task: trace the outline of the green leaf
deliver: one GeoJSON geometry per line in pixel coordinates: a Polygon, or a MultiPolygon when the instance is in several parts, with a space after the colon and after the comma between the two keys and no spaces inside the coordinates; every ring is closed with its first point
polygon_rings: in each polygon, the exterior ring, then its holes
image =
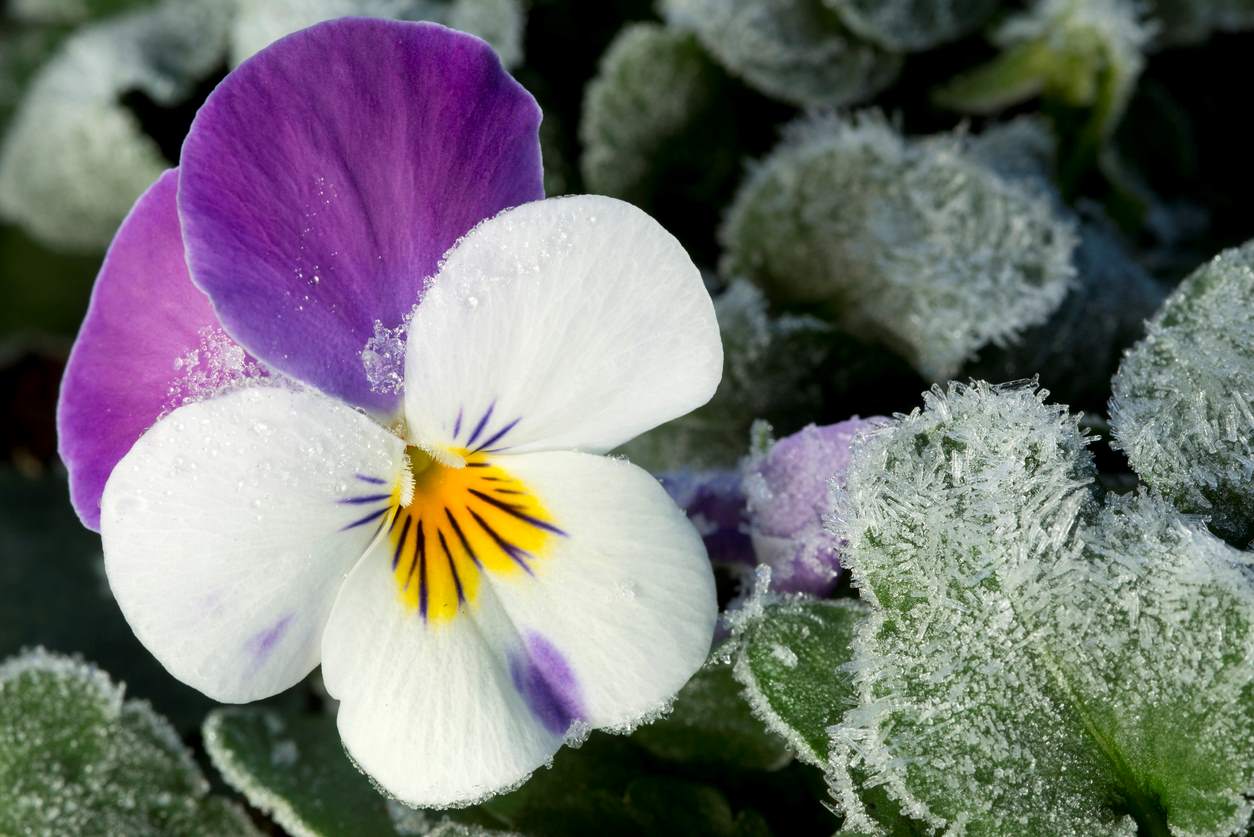
{"type": "Polygon", "coordinates": [[[754,280],[777,302],[822,304],[844,330],[894,347],[927,379],[947,379],[982,346],[1007,342],[1027,327],[1043,322],[1060,304],[1073,277],[1074,230],[1038,191],[1008,180],[967,154],[958,137],[945,136],[907,141],[880,118],[865,115],[850,120],[827,118],[804,121],[750,174],[729,212],[722,237],[726,249],[722,273],[754,280]]]}
{"type": "Polygon", "coordinates": [[[1125,357],[1114,380],[1111,415],[1114,438],[1141,480],[1172,500],[1182,511],[1207,515],[1215,532],[1243,544],[1254,538],[1254,358],[1254,314],[1247,303],[1254,295],[1254,243],[1224,252],[1191,274],[1170,296],[1149,325],[1146,336],[1125,357]]]}
{"type": "Polygon", "coordinates": [[[747,626],[736,657],[735,672],[756,715],[789,744],[800,759],[821,768],[826,766],[829,751],[828,728],[839,723],[845,711],[856,706],[852,677],[846,669],[852,658],[850,644],[855,630],[865,616],[866,607],[856,599],[817,601],[800,599],[768,605],[761,617],[747,626]]]}
{"type": "Polygon", "coordinates": [[[670,715],[639,728],[632,739],[657,758],[695,765],[751,770],[776,770],[789,762],[791,755],[784,743],[754,716],[744,698],[728,664],[712,661],[696,673],[679,693],[670,715]]]}
{"type": "Polygon", "coordinates": [[[705,405],[628,443],[618,451],[643,467],[659,472],[685,467],[692,468],[734,467],[747,451],[750,429],[756,419],[766,418],[781,432],[791,432],[798,416],[815,415],[823,401],[819,372],[833,348],[834,328],[814,317],[794,314],[770,315],[763,292],[743,280],[733,284],[714,301],[724,349],[724,374],[714,397],[705,405]]]}
{"type": "Polygon", "coordinates": [[[926,50],[961,37],[975,30],[998,8],[997,0],[823,0],[854,33],[887,49],[908,52],[926,50]]]}
{"type": "Polygon", "coordinates": [[[1254,783],[1254,669],[1247,661],[1254,634],[1254,596],[1250,560],[1151,496],[1114,497],[1103,511],[1094,500],[1092,463],[1074,418],[1029,388],[975,384],[928,392],[924,406],[861,443],[836,510],[837,529],[849,542],[844,556],[872,612],[853,640],[859,703],[833,735],[832,786],[854,829],[876,828],[857,792],[862,774],[910,814],[937,828],[963,827],[970,833],[1042,835],[1132,833],[1230,834],[1247,822],[1254,783]]]}
{"type": "Polygon", "coordinates": [[[0,833],[19,834],[248,835],[257,833],[243,813],[233,805],[208,795],[209,785],[169,724],[142,701],[124,702],[124,690],[93,666],[38,649],[0,664],[0,833]]]}
{"type": "Polygon", "coordinates": [[[341,745],[334,718],[326,715],[300,715],[265,709],[232,707],[213,710],[204,721],[203,735],[207,753],[228,784],[287,831],[299,835],[395,835],[385,800],[349,759],[341,745]]]}
{"type": "Polygon", "coordinates": [[[762,93],[800,107],[837,107],[868,99],[893,82],[901,66],[901,57],[855,37],[820,0],[663,0],[662,11],[669,25],[694,32],[709,52],[729,71],[762,93]]]}

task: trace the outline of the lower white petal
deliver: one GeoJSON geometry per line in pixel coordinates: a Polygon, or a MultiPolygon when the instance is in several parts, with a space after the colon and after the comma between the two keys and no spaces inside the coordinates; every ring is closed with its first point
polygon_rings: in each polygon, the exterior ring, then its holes
{"type": "Polygon", "coordinates": [[[404,443],[361,413],[319,394],[260,385],[180,408],[161,419],[140,438],[111,474],[102,499],[102,532],[107,576],[117,601],[139,639],[174,676],[219,701],[239,703],[272,695],[298,682],[318,664],[322,628],[344,577],[388,519],[402,469],[404,443]]]}
{"type": "Polygon", "coordinates": [[[410,804],[427,808],[466,804],[519,782],[551,756],[567,735],[586,727],[627,727],[662,707],[707,658],[717,614],[713,575],[699,536],[654,478],[629,463],[581,453],[535,453],[489,459],[479,454],[468,467],[417,479],[414,500],[388,534],[354,570],[335,605],[324,636],[323,675],[329,692],[341,700],[339,727],[349,753],[384,789],[410,804]]]}

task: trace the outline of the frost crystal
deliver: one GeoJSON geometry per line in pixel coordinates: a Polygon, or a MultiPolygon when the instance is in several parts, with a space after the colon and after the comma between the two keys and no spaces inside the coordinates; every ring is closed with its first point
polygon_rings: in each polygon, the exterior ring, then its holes
{"type": "Polygon", "coordinates": [[[847,26],[859,35],[888,49],[902,51],[924,50],[958,38],[972,31],[982,24],[998,6],[997,0],[823,0],[826,4],[836,11],[847,26]]]}
{"type": "Polygon", "coordinates": [[[657,473],[678,468],[698,469],[735,467],[745,452],[754,419],[813,414],[821,403],[822,395],[816,373],[830,349],[833,329],[814,317],[787,314],[776,317],[769,315],[763,292],[745,281],[736,281],[714,301],[724,349],[724,373],[715,396],[705,406],[639,437],[618,450],[631,460],[657,473]]]}
{"type": "Polygon", "coordinates": [[[828,118],[804,122],[750,175],[731,208],[723,232],[725,274],[749,276],[783,301],[825,304],[844,328],[857,335],[877,339],[899,350],[924,376],[936,380],[951,377],[981,346],[1006,343],[1027,327],[1044,321],[1059,306],[1074,276],[1075,232],[1036,191],[1009,181],[969,157],[957,137],[905,140],[881,118],[866,116],[852,120],[828,118]]]}
{"type": "Polygon", "coordinates": [[[266,376],[267,372],[219,327],[208,325],[199,331],[199,347],[174,360],[176,375],[169,386],[165,411],[218,395],[266,376]]]}
{"type": "Polygon", "coordinates": [[[67,41],[36,77],[15,116],[0,152],[0,214],[18,223],[45,242],[58,247],[89,250],[105,246],[136,199],[169,165],[154,141],[144,134],[137,120],[119,103],[123,92],[140,90],[163,106],[178,102],[223,59],[231,4],[213,0],[169,1],[156,7],[87,27],[67,41]]]}
{"type": "Polygon", "coordinates": [[[703,44],[727,70],[764,94],[803,107],[830,107],[846,105],[869,98],[892,82],[901,67],[901,57],[856,38],[820,0],[662,0],[662,10],[668,23],[677,28],[694,31],[703,44]]]}
{"type": "Polygon", "coordinates": [[[855,455],[835,527],[849,542],[845,556],[871,612],[853,641],[858,705],[833,732],[832,787],[855,829],[877,830],[857,791],[862,783],[881,787],[906,813],[939,828],[965,829],[968,833],[1069,835],[1123,833],[1229,834],[1249,819],[1248,795],[1254,788],[1254,670],[1247,662],[1254,636],[1254,595],[1248,558],[1147,495],[1114,499],[1100,512],[1094,500],[1091,461],[1074,419],[1030,389],[955,385],[927,394],[925,406],[864,440],[855,455]]]}
{"type": "MultiPolygon", "coordinates": [[[[659,160],[685,152],[685,135],[710,117],[707,112],[719,103],[722,74],[690,33],[673,31],[656,24],[642,23],[625,27],[604,53],[596,76],[586,89],[580,133],[583,150],[580,167],[589,190],[645,205],[667,174],[659,160]]],[[[711,148],[704,146],[698,152],[707,164],[711,148]]]]}
{"type": "Polygon", "coordinates": [[[1146,337],[1126,355],[1115,379],[1111,415],[1115,439],[1140,479],[1173,501],[1182,511],[1208,515],[1215,531],[1242,544],[1254,537],[1254,386],[1254,314],[1247,303],[1254,295],[1254,242],[1223,253],[1191,274],[1171,295],[1149,325],[1146,337]]]}
{"type": "Polygon", "coordinates": [[[361,353],[361,361],[372,391],[380,393],[401,393],[404,385],[404,367],[408,321],[394,328],[388,328],[380,321],[375,321],[373,335],[367,342],[361,353]]]}
{"type": "Polygon", "coordinates": [[[748,522],[757,561],[772,566],[772,587],[779,592],[806,592],[821,596],[831,592],[840,571],[840,543],[823,525],[831,506],[830,492],[842,489],[854,435],[877,425],[876,419],[862,420],[856,417],[837,424],[821,427],[812,424],[774,443],[765,454],[751,455],[744,464],[743,483],[747,498],[748,522]]]}
{"type": "Polygon", "coordinates": [[[209,785],[171,726],[143,701],[124,701],[124,687],[112,683],[102,671],[76,660],[36,650],[0,664],[0,833],[29,835],[108,834],[257,835],[246,814],[225,799],[208,796],[209,785]]]}
{"type": "Polygon", "coordinates": [[[279,38],[319,22],[345,16],[360,16],[393,19],[434,21],[481,37],[495,48],[507,68],[521,63],[524,13],[520,0],[238,0],[239,10],[231,29],[231,56],[233,64],[237,64],[279,38]]]}

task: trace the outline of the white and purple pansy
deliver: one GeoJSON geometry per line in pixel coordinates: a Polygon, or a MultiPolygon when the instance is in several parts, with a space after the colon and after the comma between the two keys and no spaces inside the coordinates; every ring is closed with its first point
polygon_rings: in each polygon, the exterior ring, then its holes
{"type": "Polygon", "coordinates": [[[711,300],[683,248],[643,212],[619,201],[592,196],[542,200],[537,106],[480,40],[435,25],[346,18],[290,35],[243,63],[209,96],[184,143],[180,169],[166,174],[141,197],[113,241],[65,377],[59,411],[61,446],[79,515],[102,532],[108,581],[137,636],[173,675],[220,701],[244,702],[276,694],[321,666],[348,753],[388,792],[415,806],[458,806],[516,784],[585,728],[627,728],[665,704],[707,657],[717,613],[712,573],[700,538],[657,481],[631,464],[599,455],[709,400],[721,375],[722,353],[711,300]],[[362,364],[379,334],[405,336],[395,380],[381,380],[362,364]]]}

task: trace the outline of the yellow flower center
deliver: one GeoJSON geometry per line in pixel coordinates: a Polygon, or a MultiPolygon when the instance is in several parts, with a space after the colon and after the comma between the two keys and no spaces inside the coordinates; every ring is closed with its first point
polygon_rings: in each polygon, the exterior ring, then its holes
{"type": "Polygon", "coordinates": [[[498,575],[533,574],[550,538],[565,535],[535,495],[483,452],[456,451],[464,461],[463,468],[443,463],[416,447],[408,448],[410,485],[397,486],[395,513],[388,528],[394,577],[404,604],[420,612],[428,622],[443,622],[456,616],[463,604],[475,602],[484,572],[498,575]]]}

